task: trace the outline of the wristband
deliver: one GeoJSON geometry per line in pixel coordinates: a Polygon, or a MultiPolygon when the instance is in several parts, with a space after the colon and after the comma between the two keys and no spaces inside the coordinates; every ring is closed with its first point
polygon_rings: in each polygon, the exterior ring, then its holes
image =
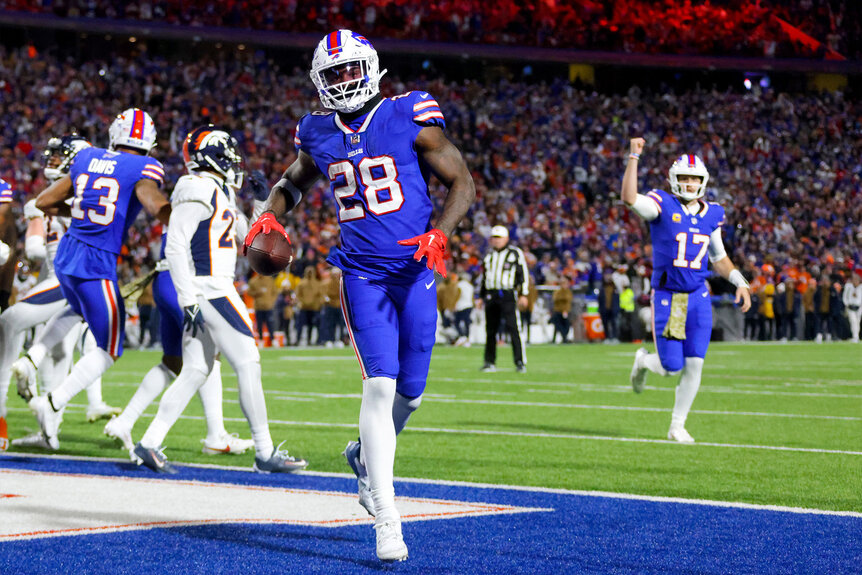
{"type": "Polygon", "coordinates": [[[737,288],[744,287],[750,290],[750,286],[741,273],[738,269],[733,269],[730,273],[727,279],[737,288]]]}
{"type": "Polygon", "coordinates": [[[634,153],[630,153],[629,158],[632,159],[638,160],[640,158],[640,154],[634,153]]]}

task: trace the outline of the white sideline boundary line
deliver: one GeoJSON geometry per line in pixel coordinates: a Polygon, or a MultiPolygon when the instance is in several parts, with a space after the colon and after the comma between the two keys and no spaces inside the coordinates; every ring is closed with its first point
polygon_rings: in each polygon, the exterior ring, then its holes
{"type": "MultiPolygon", "coordinates": [[[[697,442],[693,444],[681,444],[673,440],[649,438],[623,437],[575,434],[500,431],[494,430],[458,429],[422,427],[409,427],[409,431],[430,433],[497,436],[512,437],[532,437],[539,438],[584,440],[673,445],[682,448],[713,447],[806,453],[862,456],[862,451],[856,451],[832,449],[744,444],[735,444],[711,442],[697,442]]],[[[269,424],[299,427],[309,427],[358,429],[358,423],[341,423],[298,421],[278,420],[270,419],[269,424]]],[[[85,406],[78,404],[69,404],[66,411],[85,413],[85,406]]],[[[224,417],[225,422],[247,423],[246,418],[224,417]]],[[[180,419],[204,421],[204,416],[181,415],[180,419]]],[[[9,411],[29,412],[28,408],[17,408],[9,407],[9,411]]],[[[152,419],[155,415],[151,412],[146,412],[141,416],[152,419]]]]}
{"type": "MultiPolygon", "coordinates": [[[[599,491],[577,490],[501,484],[493,484],[419,478],[395,477],[398,482],[486,489],[505,490],[628,500],[644,501],[662,503],[675,503],[724,508],[735,508],[759,511],[767,511],[830,516],[850,517],[862,519],[862,512],[826,510],[807,508],[699,499],[619,493],[599,491]]],[[[129,463],[128,459],[90,456],[76,456],[56,454],[13,452],[10,456],[25,456],[34,458],[76,461],[87,461],[129,463]]],[[[212,464],[186,463],[177,463],[181,467],[188,467],[253,473],[253,469],[212,464]]],[[[353,473],[318,472],[306,470],[297,472],[297,475],[307,475],[323,477],[354,478],[353,473]]],[[[0,454],[0,463],[4,459],[0,454]]]]}

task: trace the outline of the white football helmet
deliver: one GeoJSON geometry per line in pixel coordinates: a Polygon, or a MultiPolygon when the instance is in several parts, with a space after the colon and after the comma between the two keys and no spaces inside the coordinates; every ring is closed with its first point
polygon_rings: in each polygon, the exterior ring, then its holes
{"type": "Polygon", "coordinates": [[[120,146],[136,149],[148,154],[156,144],[156,130],[152,119],[149,114],[137,108],[130,108],[118,115],[110,126],[109,133],[110,149],[115,150],[120,146]]]}
{"type": "Polygon", "coordinates": [[[61,137],[62,138],[54,137],[49,140],[43,155],[43,162],[45,166],[43,172],[47,180],[53,183],[69,172],[70,165],[79,151],[92,146],[89,141],[75,133],[61,137]]]}
{"type": "Polygon", "coordinates": [[[366,38],[352,31],[342,29],[328,34],[320,41],[314,53],[310,75],[313,82],[317,89],[320,100],[324,107],[346,113],[357,111],[379,92],[379,82],[386,70],[380,72],[377,52],[366,38]]]}
{"type": "Polygon", "coordinates": [[[702,197],[705,195],[709,174],[701,158],[693,154],[685,154],[676,159],[676,160],[669,169],[668,178],[670,184],[671,192],[685,202],[689,202],[702,197]],[[702,182],[693,190],[693,184],[681,184],[677,178],[682,175],[690,175],[700,177],[702,182]]]}

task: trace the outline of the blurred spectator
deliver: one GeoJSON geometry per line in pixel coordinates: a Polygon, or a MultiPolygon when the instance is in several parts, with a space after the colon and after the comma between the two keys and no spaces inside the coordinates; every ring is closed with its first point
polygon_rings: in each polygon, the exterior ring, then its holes
{"type": "Polygon", "coordinates": [[[850,280],[845,284],[843,292],[843,301],[849,323],[851,335],[851,341],[855,343],[859,343],[860,323],[862,320],[862,268],[857,268],[851,275],[850,280]]]}
{"type": "MultiPolygon", "coordinates": [[[[442,281],[437,284],[437,305],[441,320],[444,332],[449,332],[455,330],[454,323],[454,318],[456,306],[459,297],[458,278],[458,274],[454,272],[450,272],[442,281]]],[[[458,338],[456,334],[454,337],[448,336],[451,342],[458,338]]]]}
{"type": "Polygon", "coordinates": [[[337,344],[343,345],[343,316],[340,299],[341,279],[341,272],[339,268],[332,267],[326,270],[322,279],[322,290],[324,298],[320,319],[320,340],[323,345],[331,347],[337,344]]]}
{"type": "Polygon", "coordinates": [[[247,294],[254,300],[253,305],[254,306],[258,338],[260,345],[264,345],[264,328],[265,326],[270,337],[270,341],[274,341],[275,325],[274,309],[279,293],[275,277],[262,275],[258,274],[254,274],[248,281],[248,289],[247,294]]]}
{"type": "Polygon", "coordinates": [[[458,292],[458,298],[455,304],[455,326],[458,333],[458,337],[455,342],[455,345],[470,347],[470,337],[471,317],[474,306],[474,297],[475,291],[473,283],[469,274],[463,272],[458,276],[459,280],[457,284],[458,292]]]}
{"type": "Polygon", "coordinates": [[[599,307],[599,311],[604,329],[606,343],[619,343],[618,325],[618,321],[620,306],[620,297],[613,279],[612,270],[606,269],[603,275],[602,283],[597,296],[599,307]]]}
{"type": "Polygon", "coordinates": [[[282,287],[277,301],[276,308],[280,322],[278,330],[284,334],[285,341],[287,345],[291,345],[296,341],[291,334],[292,323],[295,315],[295,299],[289,283],[286,281],[282,283],[282,287]]]}
{"type": "Polygon", "coordinates": [[[621,341],[628,342],[639,341],[643,339],[636,316],[636,304],[634,291],[629,284],[625,284],[619,296],[620,313],[619,324],[619,337],[621,341]]]}
{"type": "Polygon", "coordinates": [[[775,307],[778,323],[778,336],[782,341],[798,340],[797,323],[801,307],[801,296],[796,287],[796,281],[789,277],[777,287],[777,295],[775,299],[775,307]]]}
{"type": "Polygon", "coordinates": [[[802,296],[802,306],[804,313],[804,336],[806,340],[814,340],[819,335],[817,313],[817,307],[815,299],[817,291],[817,280],[813,278],[807,282],[806,289],[802,296]]]}
{"type": "Polygon", "coordinates": [[[814,296],[815,310],[817,321],[817,334],[815,338],[815,342],[832,341],[834,326],[832,309],[836,298],[830,276],[825,273],[820,278],[817,289],[814,296]]]}
{"type": "Polygon", "coordinates": [[[775,339],[776,330],[775,327],[775,308],[774,304],[775,294],[775,287],[769,279],[768,282],[760,288],[758,309],[759,333],[759,341],[770,341],[775,339]]]}
{"type": "Polygon", "coordinates": [[[306,345],[313,345],[312,330],[317,329],[317,343],[320,343],[319,317],[324,298],[323,287],[318,277],[316,267],[308,265],[305,269],[303,276],[296,288],[296,297],[298,301],[299,313],[296,329],[296,345],[301,345],[302,335],[306,332],[306,345]]]}
{"type": "Polygon", "coordinates": [[[554,327],[551,343],[555,343],[558,332],[561,338],[561,343],[568,343],[568,337],[571,325],[569,318],[573,302],[573,296],[569,280],[564,277],[561,281],[560,286],[554,291],[552,301],[553,300],[551,321],[554,327]]]}

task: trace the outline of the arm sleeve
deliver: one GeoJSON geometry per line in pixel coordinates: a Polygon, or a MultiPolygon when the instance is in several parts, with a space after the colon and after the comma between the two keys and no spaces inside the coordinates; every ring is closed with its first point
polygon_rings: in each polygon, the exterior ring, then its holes
{"type": "Polygon", "coordinates": [[[709,258],[712,263],[719,261],[727,256],[721,235],[721,228],[717,227],[710,235],[709,252],[709,258]]]}
{"type": "Polygon", "coordinates": [[[194,272],[192,268],[191,251],[191,241],[196,229],[200,222],[208,218],[210,214],[208,207],[198,202],[183,202],[173,206],[168,231],[165,252],[173,282],[178,295],[178,302],[181,307],[197,304],[197,296],[201,293],[194,281],[194,272]]]}
{"type": "Polygon", "coordinates": [[[651,221],[657,218],[660,214],[660,210],[657,203],[646,195],[638,194],[634,204],[630,206],[633,211],[646,221],[651,221]]]}

